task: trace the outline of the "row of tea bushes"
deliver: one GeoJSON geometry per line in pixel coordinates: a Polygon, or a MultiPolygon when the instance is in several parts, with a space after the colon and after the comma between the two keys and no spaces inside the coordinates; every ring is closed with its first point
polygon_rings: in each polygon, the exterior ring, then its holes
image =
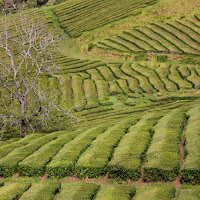
{"type": "Polygon", "coordinates": [[[154,132],[155,132],[153,136],[151,145],[147,151],[146,159],[147,161],[144,166],[144,179],[147,181],[151,181],[166,180],[164,181],[174,180],[178,176],[180,165],[180,155],[179,151],[181,138],[180,137],[183,127],[185,120],[185,111],[180,109],[174,109],[160,119],[154,128],[154,132]]]}
{"type": "Polygon", "coordinates": [[[130,186],[117,184],[111,184],[105,185],[96,183],[78,182],[62,183],[55,179],[47,179],[42,182],[37,178],[18,178],[16,179],[6,179],[1,181],[0,194],[0,200],[10,200],[14,199],[25,200],[53,200],[51,199],[60,200],[67,200],[65,199],[76,200],[78,199],[83,200],[93,199],[100,200],[117,200],[129,200],[133,198],[137,200],[169,200],[175,198],[178,200],[198,200],[200,195],[200,186],[194,186],[184,185],[177,189],[171,184],[160,184],[148,185],[141,187],[130,186]]]}
{"type": "Polygon", "coordinates": [[[199,184],[200,182],[200,176],[199,178],[200,170],[200,122],[200,107],[199,105],[189,110],[186,114],[187,114],[189,118],[187,126],[187,128],[184,134],[185,144],[185,153],[186,157],[184,161],[183,165],[181,169],[181,181],[184,182],[189,182],[195,184],[199,184]]]}

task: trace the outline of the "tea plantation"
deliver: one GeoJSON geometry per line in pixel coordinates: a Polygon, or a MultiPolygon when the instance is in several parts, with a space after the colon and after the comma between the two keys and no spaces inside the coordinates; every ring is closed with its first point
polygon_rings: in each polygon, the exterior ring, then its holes
{"type": "MultiPolygon", "coordinates": [[[[89,199],[104,200],[166,200],[170,199],[183,200],[200,200],[200,6],[188,11],[185,7],[186,0],[169,0],[176,6],[180,4],[176,12],[163,13],[168,4],[165,0],[106,0],[67,0],[56,5],[48,6],[27,10],[28,15],[34,19],[43,19],[47,30],[54,30],[63,37],[53,54],[56,65],[61,69],[54,77],[47,73],[39,78],[40,83],[50,95],[55,95],[59,105],[67,110],[75,106],[74,112],[82,120],[74,127],[69,119],[66,123],[65,129],[49,133],[33,133],[23,138],[13,138],[6,140],[0,140],[0,200],[10,200],[14,199],[27,200],[85,200],[89,199]]],[[[16,21],[21,27],[18,14],[12,14],[11,28],[12,32],[16,21]]],[[[4,52],[0,52],[0,57],[4,59],[4,52]]]]}

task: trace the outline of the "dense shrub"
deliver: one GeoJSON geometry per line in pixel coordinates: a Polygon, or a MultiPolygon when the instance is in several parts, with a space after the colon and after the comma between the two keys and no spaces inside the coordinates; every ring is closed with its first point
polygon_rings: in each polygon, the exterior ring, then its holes
{"type": "Polygon", "coordinates": [[[168,60],[168,56],[166,55],[157,55],[157,61],[160,62],[164,62],[168,60]]]}

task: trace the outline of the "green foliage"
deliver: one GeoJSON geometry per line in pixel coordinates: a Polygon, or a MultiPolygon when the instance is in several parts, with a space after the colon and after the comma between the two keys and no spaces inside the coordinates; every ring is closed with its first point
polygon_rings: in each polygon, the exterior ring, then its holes
{"type": "Polygon", "coordinates": [[[54,155],[56,155],[63,146],[63,145],[71,140],[83,131],[83,129],[77,131],[71,132],[66,131],[65,133],[63,130],[63,135],[59,136],[56,140],[51,141],[48,143],[44,145],[38,150],[26,158],[21,162],[18,165],[20,173],[21,172],[26,175],[31,176],[35,175],[39,176],[43,176],[46,170],[46,166],[51,159],[52,159],[54,155]]]}
{"type": "Polygon", "coordinates": [[[184,185],[180,188],[179,193],[177,200],[199,200],[200,193],[200,189],[199,185],[193,186],[188,186],[184,185]]]}
{"type": "Polygon", "coordinates": [[[8,200],[19,199],[19,198],[24,192],[30,188],[31,184],[27,182],[24,179],[24,182],[20,182],[6,183],[5,184],[3,187],[0,187],[0,200],[8,200]]]}
{"type": "Polygon", "coordinates": [[[94,128],[89,129],[86,131],[84,131],[71,141],[65,145],[64,146],[48,165],[47,167],[47,171],[50,176],[55,177],[55,176],[62,177],[68,176],[73,174],[75,170],[75,165],[77,161],[80,156],[91,143],[92,141],[96,139],[96,137],[106,130],[107,126],[108,125],[103,125],[105,126],[98,126],[94,128]]]}
{"type": "Polygon", "coordinates": [[[128,200],[132,198],[135,194],[136,192],[136,188],[130,186],[116,185],[101,185],[100,189],[95,199],[98,200],[108,200],[106,199],[113,200],[128,200]]]}
{"type": "Polygon", "coordinates": [[[143,53],[138,53],[140,54],[136,54],[134,58],[135,61],[142,61],[147,59],[147,54],[143,53]]]}
{"type": "Polygon", "coordinates": [[[38,138],[44,136],[44,134],[32,134],[25,137],[26,138],[21,139],[18,141],[11,143],[12,144],[2,145],[0,148],[0,158],[4,157],[5,156],[9,153],[17,148],[19,148],[26,145],[33,140],[38,138]]]}
{"type": "Polygon", "coordinates": [[[76,167],[76,171],[78,176],[81,177],[95,177],[102,174],[105,174],[107,170],[107,165],[109,160],[112,156],[114,148],[116,147],[123,136],[127,131],[129,127],[137,122],[137,119],[128,119],[130,120],[125,120],[111,127],[106,131],[102,134],[97,137],[95,141],[93,141],[88,149],[82,154],[77,163],[75,167],[76,167]]]}
{"type": "Polygon", "coordinates": [[[91,51],[95,46],[95,44],[91,43],[88,45],[88,51],[91,51]]]}
{"type": "Polygon", "coordinates": [[[51,140],[55,140],[59,135],[64,134],[61,130],[60,132],[57,132],[49,134],[45,136],[41,137],[37,139],[32,140],[31,142],[24,146],[17,148],[10,153],[6,156],[0,159],[0,175],[2,175],[5,177],[13,175],[16,171],[17,173],[19,169],[18,167],[18,163],[20,162],[35,151],[42,146],[47,143],[51,141],[51,140]]]}
{"type": "Polygon", "coordinates": [[[160,115],[152,114],[147,115],[143,116],[141,120],[137,123],[131,127],[129,129],[128,133],[123,137],[118,146],[115,150],[112,158],[108,165],[109,167],[109,176],[112,177],[119,177],[123,179],[130,178],[128,179],[138,180],[141,175],[141,165],[144,159],[144,156],[147,149],[150,144],[150,142],[152,135],[151,131],[159,116],[160,115]]]}
{"type": "Polygon", "coordinates": [[[68,1],[60,4],[54,7],[53,9],[58,18],[58,19],[63,27],[71,37],[76,37],[80,36],[83,32],[92,30],[96,28],[124,18],[133,15],[137,15],[141,13],[141,11],[138,11],[138,7],[140,8],[148,6],[148,3],[154,4],[156,1],[145,0],[141,2],[137,0],[133,2],[128,0],[122,2],[115,0],[109,0],[105,1],[101,0],[97,2],[95,1],[90,1],[82,0],[81,2],[77,1],[69,2],[68,1]]]}
{"type": "Polygon", "coordinates": [[[34,183],[28,191],[24,192],[25,193],[21,196],[20,200],[48,200],[53,199],[54,195],[57,193],[60,188],[60,183],[56,180],[51,180],[47,179],[43,182],[34,183]]]}
{"type": "Polygon", "coordinates": [[[134,197],[135,200],[170,200],[174,198],[175,196],[176,189],[174,187],[165,185],[167,186],[158,186],[150,187],[137,188],[136,191],[136,195],[134,197]]]}
{"type": "Polygon", "coordinates": [[[146,181],[150,181],[165,180],[163,181],[174,180],[178,175],[180,164],[180,156],[179,152],[180,142],[180,136],[183,126],[185,119],[184,110],[174,109],[167,114],[159,120],[157,124],[154,128],[154,134],[150,148],[147,151],[147,161],[144,167],[144,178],[146,181]]]}
{"type": "Polygon", "coordinates": [[[168,55],[157,55],[157,61],[160,62],[166,62],[168,59],[168,55]]]}
{"type": "Polygon", "coordinates": [[[60,193],[56,196],[55,200],[67,200],[65,199],[76,200],[78,199],[83,200],[93,200],[96,195],[97,191],[98,191],[100,186],[96,184],[92,183],[78,182],[73,182],[75,183],[71,183],[63,184],[61,185],[61,189],[60,193]]]}
{"type": "Polygon", "coordinates": [[[191,64],[196,65],[200,64],[200,62],[199,57],[195,57],[187,55],[188,56],[184,56],[180,61],[181,63],[186,64],[191,64]]]}
{"type": "Polygon", "coordinates": [[[29,8],[33,8],[37,7],[37,0],[27,0],[26,3],[27,7],[29,8]]]}
{"type": "Polygon", "coordinates": [[[189,118],[187,126],[187,128],[184,134],[185,142],[185,149],[186,155],[183,166],[182,165],[181,172],[181,181],[184,182],[188,182],[194,184],[199,184],[200,182],[199,176],[200,170],[200,136],[199,134],[200,130],[200,126],[199,122],[200,118],[200,107],[199,105],[190,109],[187,113],[187,114],[189,118]]]}
{"type": "Polygon", "coordinates": [[[5,145],[7,145],[15,142],[21,139],[19,138],[14,138],[4,141],[0,141],[0,148],[4,146],[5,145]]]}

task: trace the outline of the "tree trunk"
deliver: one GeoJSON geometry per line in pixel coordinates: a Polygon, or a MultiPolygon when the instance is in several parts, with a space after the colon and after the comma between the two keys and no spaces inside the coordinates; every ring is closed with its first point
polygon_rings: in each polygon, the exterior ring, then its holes
{"type": "Polygon", "coordinates": [[[21,136],[24,138],[26,136],[27,132],[27,125],[25,121],[26,120],[22,120],[21,127],[21,136]]]}

